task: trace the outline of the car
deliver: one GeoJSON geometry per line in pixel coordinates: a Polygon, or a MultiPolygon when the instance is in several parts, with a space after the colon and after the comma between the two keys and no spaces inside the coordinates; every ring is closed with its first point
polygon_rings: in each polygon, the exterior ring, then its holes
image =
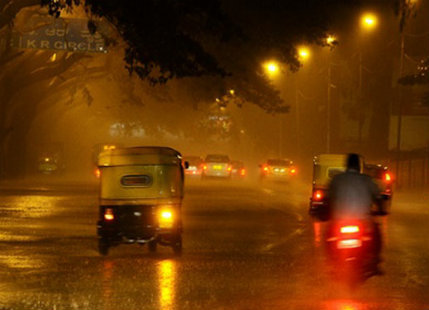
{"type": "Polygon", "coordinates": [[[209,178],[214,178],[227,179],[231,178],[232,165],[228,155],[220,154],[210,154],[206,156],[203,167],[202,178],[206,179],[209,178]]]}
{"type": "Polygon", "coordinates": [[[293,177],[297,174],[297,169],[294,165],[292,160],[287,159],[268,159],[264,164],[260,165],[260,180],[271,180],[286,181],[293,177]]]}
{"type": "Polygon", "coordinates": [[[247,171],[243,162],[242,161],[234,160],[232,161],[231,162],[231,168],[232,166],[231,172],[231,176],[235,178],[242,178],[246,177],[247,173],[247,171]]]}
{"type": "Polygon", "coordinates": [[[188,166],[189,165],[187,169],[185,169],[185,175],[188,177],[201,177],[203,169],[203,163],[204,163],[203,159],[199,156],[184,156],[183,161],[188,162],[188,166]]]}
{"type": "Polygon", "coordinates": [[[382,213],[387,214],[390,212],[391,203],[393,194],[392,185],[393,181],[393,177],[391,172],[388,167],[384,166],[380,164],[365,164],[364,169],[364,173],[372,177],[378,186],[380,190],[382,201],[381,203],[382,213]]]}

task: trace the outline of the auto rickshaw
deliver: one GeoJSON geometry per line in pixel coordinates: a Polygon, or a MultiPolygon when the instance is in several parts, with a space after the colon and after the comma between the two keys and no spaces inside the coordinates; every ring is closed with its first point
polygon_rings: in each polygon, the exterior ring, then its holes
{"type": "MultiPolygon", "coordinates": [[[[310,201],[310,208],[309,210],[310,214],[315,215],[322,219],[327,216],[328,208],[327,189],[332,178],[336,175],[345,171],[346,167],[347,154],[321,154],[314,157],[313,162],[313,171],[312,194],[310,201]]],[[[363,172],[364,162],[363,157],[359,157],[361,162],[360,167],[361,173],[363,172]]]]}
{"type": "Polygon", "coordinates": [[[148,244],[149,252],[155,252],[158,244],[172,247],[174,252],[178,255],[182,250],[182,234],[181,206],[183,195],[184,174],[181,154],[172,148],[164,147],[133,147],[109,149],[100,153],[98,163],[101,172],[100,179],[100,190],[99,219],[97,224],[98,244],[100,255],[107,255],[110,247],[125,243],[148,244]]]}

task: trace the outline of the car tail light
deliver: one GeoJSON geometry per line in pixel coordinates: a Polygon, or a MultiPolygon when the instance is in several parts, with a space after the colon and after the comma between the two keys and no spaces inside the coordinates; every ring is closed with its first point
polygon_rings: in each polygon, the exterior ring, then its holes
{"type": "Polygon", "coordinates": [[[100,178],[101,176],[101,170],[98,168],[97,167],[94,171],[94,176],[95,174],[96,178],[100,178]]]}
{"type": "Polygon", "coordinates": [[[263,171],[266,173],[270,172],[269,171],[269,167],[267,166],[263,166],[263,171]]]}
{"type": "Polygon", "coordinates": [[[295,175],[297,172],[296,168],[292,168],[290,171],[291,176],[292,175],[295,175]]]}
{"type": "Polygon", "coordinates": [[[343,240],[339,240],[337,244],[337,248],[342,249],[357,248],[362,246],[362,240],[358,239],[345,239],[343,240]]]}
{"type": "Polygon", "coordinates": [[[324,194],[322,190],[316,190],[315,192],[314,190],[313,196],[313,200],[320,201],[324,198],[324,194]]]}
{"type": "Polygon", "coordinates": [[[353,225],[349,225],[351,226],[343,226],[340,228],[340,232],[343,234],[347,234],[358,233],[360,230],[359,226],[353,225]]]}
{"type": "Polygon", "coordinates": [[[110,221],[114,220],[114,216],[113,211],[111,208],[107,208],[106,210],[105,208],[104,218],[106,221],[110,221]]]}
{"type": "Polygon", "coordinates": [[[227,169],[227,171],[232,171],[232,166],[228,166],[227,169]]]}
{"type": "Polygon", "coordinates": [[[246,170],[245,169],[241,169],[241,173],[240,171],[241,176],[245,176],[246,174],[246,170]]]}
{"type": "Polygon", "coordinates": [[[207,165],[203,165],[203,170],[207,170],[207,165]]]}
{"type": "Polygon", "coordinates": [[[384,181],[388,182],[388,183],[392,181],[392,177],[390,173],[386,172],[384,175],[384,181]]]}

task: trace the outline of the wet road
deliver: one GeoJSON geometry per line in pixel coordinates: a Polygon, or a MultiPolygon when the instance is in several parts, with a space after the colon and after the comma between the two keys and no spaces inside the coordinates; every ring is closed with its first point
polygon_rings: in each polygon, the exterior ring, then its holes
{"type": "Polygon", "coordinates": [[[429,209],[427,205],[428,195],[419,195],[420,199],[408,194],[396,195],[390,216],[381,220],[386,244],[383,253],[383,276],[372,277],[353,290],[334,279],[326,265],[320,239],[325,225],[314,222],[307,216],[308,188],[294,184],[289,186],[274,184],[258,187],[254,184],[229,182],[207,182],[188,184],[183,208],[184,216],[184,249],[181,257],[174,256],[170,248],[158,247],[158,254],[149,253],[147,248],[135,245],[123,245],[112,249],[107,257],[98,256],[95,229],[97,213],[97,193],[89,188],[82,190],[48,190],[43,188],[31,190],[10,189],[0,192],[0,309],[249,309],[325,309],[329,310],[404,309],[429,309],[429,209]]]}

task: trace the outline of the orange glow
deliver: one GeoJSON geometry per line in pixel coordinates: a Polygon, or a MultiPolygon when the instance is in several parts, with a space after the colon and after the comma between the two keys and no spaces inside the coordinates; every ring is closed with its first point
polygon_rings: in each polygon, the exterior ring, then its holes
{"type": "Polygon", "coordinates": [[[384,180],[387,182],[389,182],[393,179],[392,178],[390,174],[386,172],[384,176],[384,180]]]}
{"type": "Polygon", "coordinates": [[[159,263],[157,267],[158,271],[159,289],[159,303],[160,309],[165,310],[171,310],[175,308],[175,303],[176,283],[176,262],[173,260],[164,260],[159,263]]]}
{"type": "Polygon", "coordinates": [[[168,209],[164,209],[160,211],[159,216],[159,227],[162,228],[172,228],[174,223],[174,218],[173,211],[168,209]]]}
{"type": "Polygon", "coordinates": [[[228,171],[232,171],[232,167],[230,166],[228,166],[227,169],[228,171]]]}
{"type": "Polygon", "coordinates": [[[343,228],[342,226],[340,230],[342,234],[350,233],[356,233],[360,231],[359,227],[357,226],[343,226],[343,228]]]}
{"type": "Polygon", "coordinates": [[[321,223],[317,221],[315,221],[314,223],[313,221],[314,238],[315,243],[316,247],[320,246],[321,240],[321,223]]]}
{"type": "Polygon", "coordinates": [[[377,24],[377,19],[376,15],[375,15],[371,13],[367,13],[362,16],[361,21],[362,26],[366,29],[373,29],[377,24]]]}
{"type": "Polygon", "coordinates": [[[337,245],[337,246],[339,249],[354,248],[361,247],[362,245],[362,241],[359,239],[347,239],[343,240],[340,240],[337,245]]]}
{"type": "Polygon", "coordinates": [[[109,208],[108,207],[105,211],[104,217],[106,221],[110,221],[114,220],[114,217],[113,210],[109,208]]]}
{"type": "Polygon", "coordinates": [[[318,201],[322,200],[323,196],[323,191],[319,190],[316,190],[314,193],[313,198],[316,200],[320,200],[318,201]]]}
{"type": "Polygon", "coordinates": [[[101,170],[98,168],[97,167],[94,171],[94,176],[95,174],[96,178],[100,178],[101,176],[101,170]]]}
{"type": "Polygon", "coordinates": [[[245,169],[241,169],[241,172],[240,172],[242,176],[245,176],[246,174],[246,170],[245,169]]]}
{"type": "Polygon", "coordinates": [[[207,170],[207,165],[204,165],[203,168],[203,170],[207,170]]]}

